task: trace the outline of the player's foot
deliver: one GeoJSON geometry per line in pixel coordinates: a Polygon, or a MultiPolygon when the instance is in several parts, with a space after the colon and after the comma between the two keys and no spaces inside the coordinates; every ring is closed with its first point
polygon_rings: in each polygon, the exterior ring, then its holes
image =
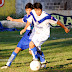
{"type": "Polygon", "coordinates": [[[41,64],[41,68],[46,68],[46,64],[41,64]]]}
{"type": "Polygon", "coordinates": [[[9,67],[6,65],[2,67],[0,68],[2,69],[7,69],[9,67]]]}
{"type": "Polygon", "coordinates": [[[41,68],[46,68],[46,64],[49,63],[45,60],[46,61],[41,63],[41,68]]]}

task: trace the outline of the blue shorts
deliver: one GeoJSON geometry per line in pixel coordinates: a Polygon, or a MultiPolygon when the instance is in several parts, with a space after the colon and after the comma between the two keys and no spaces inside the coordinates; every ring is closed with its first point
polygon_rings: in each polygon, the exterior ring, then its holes
{"type": "Polygon", "coordinates": [[[17,45],[17,47],[22,48],[20,49],[24,50],[29,48],[29,44],[31,40],[29,39],[31,32],[31,30],[26,30],[25,34],[24,35],[21,39],[17,45]]]}

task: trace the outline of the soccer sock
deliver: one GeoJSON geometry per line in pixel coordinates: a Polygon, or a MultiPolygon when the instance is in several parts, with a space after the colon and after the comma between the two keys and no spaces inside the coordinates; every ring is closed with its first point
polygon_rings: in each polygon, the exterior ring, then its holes
{"type": "Polygon", "coordinates": [[[7,64],[5,65],[10,66],[12,62],[16,57],[17,53],[16,53],[13,51],[9,59],[8,60],[7,64]]]}
{"type": "Polygon", "coordinates": [[[37,60],[38,58],[37,54],[37,50],[35,46],[34,48],[31,49],[32,55],[34,60],[37,60]]]}
{"type": "Polygon", "coordinates": [[[42,51],[41,55],[38,53],[37,52],[39,59],[40,57],[40,61],[41,63],[45,62],[45,58],[43,53],[42,51]]]}

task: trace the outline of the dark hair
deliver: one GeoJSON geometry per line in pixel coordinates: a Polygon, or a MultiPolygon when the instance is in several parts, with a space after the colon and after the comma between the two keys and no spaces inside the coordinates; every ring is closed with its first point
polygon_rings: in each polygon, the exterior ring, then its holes
{"type": "Polygon", "coordinates": [[[42,4],[41,3],[37,3],[37,2],[33,4],[33,8],[40,9],[38,8],[42,9],[42,4]]]}
{"type": "Polygon", "coordinates": [[[25,9],[29,8],[33,9],[33,5],[31,3],[27,3],[25,7],[25,9]]]}

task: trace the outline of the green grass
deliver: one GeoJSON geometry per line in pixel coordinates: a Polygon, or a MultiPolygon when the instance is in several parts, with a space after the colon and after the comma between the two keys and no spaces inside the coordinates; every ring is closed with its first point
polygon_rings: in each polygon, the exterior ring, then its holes
{"type": "MultiPolygon", "coordinates": [[[[44,53],[45,57],[48,62],[47,67],[45,69],[41,69],[38,71],[36,72],[72,72],[72,28],[71,30],[67,35],[62,28],[54,28],[52,29],[51,30],[51,35],[49,39],[43,44],[41,48],[42,48],[42,50],[44,53]]],[[[10,56],[14,49],[16,48],[17,44],[21,38],[22,37],[18,34],[20,33],[16,31],[14,32],[0,32],[0,67],[1,67],[6,64],[7,60],[10,56]],[[2,60],[4,61],[1,61],[2,60]]],[[[28,49],[20,52],[19,53],[16,58],[12,63],[11,67],[7,69],[1,70],[0,68],[0,72],[34,72],[32,71],[31,71],[29,65],[32,60],[32,56],[28,53],[28,49]]]]}

